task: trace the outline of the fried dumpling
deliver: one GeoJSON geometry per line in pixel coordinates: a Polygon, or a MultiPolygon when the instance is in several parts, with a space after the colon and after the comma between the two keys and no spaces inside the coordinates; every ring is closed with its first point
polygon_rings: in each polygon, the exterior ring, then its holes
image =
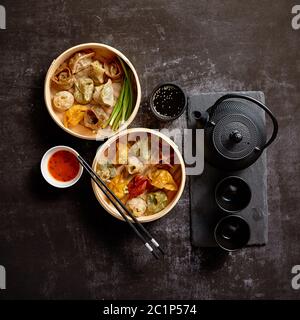
{"type": "Polygon", "coordinates": [[[85,126],[94,130],[96,130],[100,128],[104,123],[104,122],[108,120],[108,116],[103,109],[97,106],[93,106],[93,107],[85,112],[84,117],[84,126],[85,126]]]}
{"type": "Polygon", "coordinates": [[[122,68],[120,64],[116,61],[113,61],[109,63],[104,62],[105,73],[108,77],[114,80],[115,80],[121,77],[122,73],[122,68]]]}
{"type": "Polygon", "coordinates": [[[75,83],[75,88],[74,97],[77,102],[81,104],[86,104],[90,102],[92,100],[94,88],[94,84],[93,80],[87,77],[86,77],[78,79],[75,83]]]}
{"type": "Polygon", "coordinates": [[[88,107],[81,105],[75,105],[70,108],[64,113],[64,117],[63,122],[65,127],[70,128],[68,127],[73,127],[77,125],[83,120],[85,112],[89,109],[88,107]]]}
{"type": "Polygon", "coordinates": [[[71,88],[74,84],[74,79],[70,69],[67,65],[68,64],[64,63],[58,68],[51,79],[54,83],[57,88],[61,90],[67,90],[71,88]]]}
{"type": "Polygon", "coordinates": [[[63,112],[69,109],[74,103],[74,96],[68,91],[60,91],[56,93],[53,99],[53,104],[56,110],[63,112]]]}
{"type": "Polygon", "coordinates": [[[95,90],[93,96],[94,101],[99,104],[104,105],[108,107],[113,107],[115,103],[114,98],[114,93],[111,79],[109,79],[105,84],[95,87],[95,90]]]}
{"type": "Polygon", "coordinates": [[[70,58],[69,62],[69,66],[73,74],[75,74],[90,66],[92,62],[92,58],[95,54],[95,52],[79,52],[74,55],[74,56],[70,58]]]}
{"type": "Polygon", "coordinates": [[[100,85],[104,83],[105,81],[105,70],[104,66],[100,61],[96,60],[92,62],[90,66],[90,77],[92,78],[96,85],[100,85]]]}

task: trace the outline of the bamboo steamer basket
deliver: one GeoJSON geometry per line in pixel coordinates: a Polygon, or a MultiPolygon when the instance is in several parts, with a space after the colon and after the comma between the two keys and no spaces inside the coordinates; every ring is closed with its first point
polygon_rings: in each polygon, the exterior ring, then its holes
{"type": "MultiPolygon", "coordinates": [[[[157,131],[145,128],[136,128],[132,129],[129,129],[119,133],[106,141],[98,150],[94,159],[92,166],[94,171],[96,168],[98,159],[102,156],[105,150],[109,148],[111,144],[121,137],[128,134],[133,133],[146,133],[160,137],[164,141],[171,146],[179,162],[181,173],[181,177],[180,181],[176,181],[178,186],[178,189],[176,194],[168,205],[161,211],[152,215],[137,217],[137,220],[142,223],[150,222],[161,218],[168,214],[174,207],[178,202],[183,192],[185,185],[186,180],[185,165],[181,154],[178,149],[177,145],[169,138],[165,135],[157,131]]],[[[120,220],[124,221],[123,217],[121,216],[115,208],[108,200],[104,194],[92,179],[92,187],[95,195],[97,199],[103,208],[110,214],[114,217],[120,220]]],[[[132,221],[130,217],[128,218],[132,221]]]]}
{"type": "Polygon", "coordinates": [[[137,114],[141,100],[141,88],[139,79],[136,71],[133,65],[123,53],[112,47],[104,44],[96,43],[85,43],[72,47],[64,52],[55,59],[50,66],[46,75],[44,86],[44,98],[49,114],[58,126],[68,133],[76,137],[88,140],[92,140],[108,138],[123,130],[131,124],[137,114]],[[86,49],[91,49],[96,52],[95,59],[99,58],[110,59],[117,56],[123,59],[123,60],[131,70],[133,77],[132,83],[135,103],[132,113],[125,123],[123,123],[117,131],[108,130],[102,131],[100,129],[98,135],[91,130],[79,124],[73,128],[66,128],[63,123],[63,113],[56,111],[52,105],[52,98],[57,91],[51,84],[51,79],[58,67],[76,53],[86,49]]]}

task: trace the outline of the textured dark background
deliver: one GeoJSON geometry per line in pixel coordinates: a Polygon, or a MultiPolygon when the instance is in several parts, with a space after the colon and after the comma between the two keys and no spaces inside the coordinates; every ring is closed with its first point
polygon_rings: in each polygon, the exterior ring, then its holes
{"type": "Polygon", "coordinates": [[[246,298],[300,298],[300,292],[291,288],[291,267],[300,263],[300,204],[300,161],[300,114],[299,109],[300,73],[299,48],[300,31],[291,28],[291,9],[296,1],[280,0],[223,1],[219,0],[147,1],[19,1],[0,0],[7,10],[7,30],[0,30],[0,115],[1,119],[0,196],[1,201],[0,224],[0,264],[5,266],[7,271],[7,291],[0,291],[0,298],[6,299],[17,298],[26,299],[73,298],[93,299],[112,298],[177,298],[181,299],[246,298]],[[267,103],[277,115],[280,125],[280,136],[268,151],[269,225],[269,242],[267,246],[247,249],[228,255],[216,250],[193,249],[190,244],[188,188],[179,204],[168,217],[147,225],[168,252],[164,261],[155,262],[147,253],[127,226],[111,217],[101,209],[93,195],[89,179],[86,174],[75,187],[62,191],[51,188],[42,180],[38,164],[44,152],[53,145],[66,144],[74,147],[91,161],[99,144],[95,142],[85,142],[67,135],[48,116],[43,99],[43,82],[48,66],[55,57],[70,46],[89,41],[106,43],[123,51],[135,65],[141,80],[143,99],[141,110],[133,126],[155,127],[155,121],[149,113],[145,99],[156,84],[163,81],[177,81],[191,94],[214,91],[263,90],[267,103]]]}

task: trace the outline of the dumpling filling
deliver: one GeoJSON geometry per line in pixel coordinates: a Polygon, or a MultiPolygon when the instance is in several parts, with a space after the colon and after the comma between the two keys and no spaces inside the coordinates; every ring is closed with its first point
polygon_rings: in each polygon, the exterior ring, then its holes
{"type": "Polygon", "coordinates": [[[87,110],[84,116],[84,125],[87,127],[95,130],[100,128],[108,118],[108,115],[104,112],[102,108],[98,107],[92,107],[91,109],[87,110]]]}

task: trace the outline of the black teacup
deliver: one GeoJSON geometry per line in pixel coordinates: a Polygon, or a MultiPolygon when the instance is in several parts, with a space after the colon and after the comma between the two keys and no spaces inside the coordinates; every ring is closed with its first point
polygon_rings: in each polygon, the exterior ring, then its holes
{"type": "Polygon", "coordinates": [[[250,238],[250,228],[248,224],[245,219],[240,216],[235,215],[231,215],[225,217],[220,220],[215,228],[214,234],[215,240],[220,247],[227,251],[234,251],[242,248],[247,245],[250,238]]]}
{"type": "Polygon", "coordinates": [[[215,189],[215,198],[216,202],[221,209],[227,212],[232,213],[238,212],[242,210],[247,207],[251,199],[251,190],[247,182],[241,178],[236,176],[229,176],[222,180],[218,183],[215,189]]]}

